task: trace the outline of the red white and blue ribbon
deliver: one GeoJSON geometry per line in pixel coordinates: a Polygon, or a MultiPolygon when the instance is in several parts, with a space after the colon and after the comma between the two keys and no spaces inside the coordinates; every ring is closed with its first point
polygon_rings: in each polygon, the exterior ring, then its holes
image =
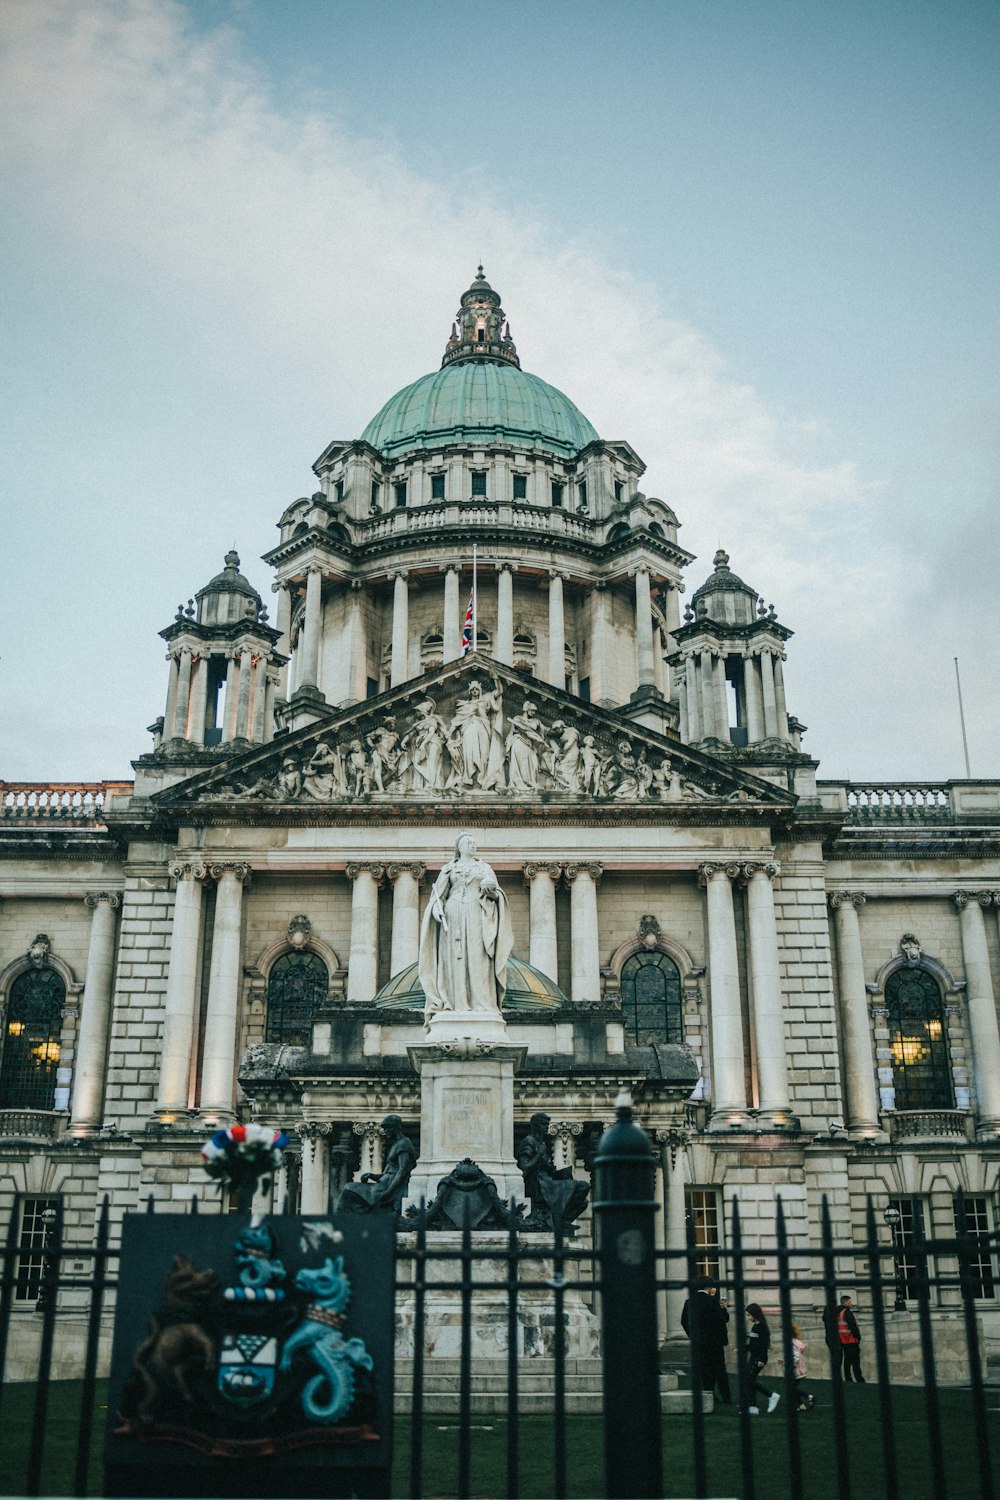
{"type": "Polygon", "coordinates": [[[475,589],[473,588],[470,592],[467,610],[465,615],[460,656],[464,656],[475,649],[474,639],[475,627],[475,589]]]}

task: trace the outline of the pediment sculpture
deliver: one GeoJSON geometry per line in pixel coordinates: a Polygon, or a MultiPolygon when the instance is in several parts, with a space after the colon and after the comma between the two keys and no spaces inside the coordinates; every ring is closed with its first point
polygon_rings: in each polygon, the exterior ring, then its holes
{"type": "Polygon", "coordinates": [[[358,706],[330,728],[319,727],[263,760],[259,755],[221,778],[191,789],[198,795],[278,802],[335,803],[343,801],[491,797],[527,799],[681,803],[694,800],[745,801],[756,798],[723,770],[717,778],[690,764],[681,748],[667,755],[652,736],[624,723],[619,727],[607,711],[572,707],[549,696],[543,685],[509,680],[482,668],[400,694],[379,705],[358,706]]]}

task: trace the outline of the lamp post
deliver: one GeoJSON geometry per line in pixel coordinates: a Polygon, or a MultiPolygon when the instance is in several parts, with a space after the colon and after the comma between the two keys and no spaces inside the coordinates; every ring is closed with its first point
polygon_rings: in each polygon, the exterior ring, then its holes
{"type": "Polygon", "coordinates": [[[900,1242],[899,1232],[902,1216],[900,1209],[895,1204],[889,1204],[883,1211],[883,1218],[890,1231],[894,1248],[893,1261],[895,1292],[895,1300],[894,1311],[905,1312],[907,1308],[905,1296],[905,1281],[901,1256],[899,1252],[900,1242]]]}
{"type": "Polygon", "coordinates": [[[57,1210],[50,1205],[41,1212],[43,1227],[43,1256],[38,1298],[34,1307],[37,1313],[45,1313],[52,1298],[58,1273],[53,1252],[55,1236],[54,1232],[58,1217],[57,1210]]]}

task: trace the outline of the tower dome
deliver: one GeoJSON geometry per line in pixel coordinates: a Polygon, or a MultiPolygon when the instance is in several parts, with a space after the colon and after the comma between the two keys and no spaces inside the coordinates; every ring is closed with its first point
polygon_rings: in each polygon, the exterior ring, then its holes
{"type": "Polygon", "coordinates": [[[476,279],[465,292],[443,358],[441,369],[419,379],[393,395],[365,428],[361,438],[388,458],[460,441],[477,444],[502,443],[549,452],[561,458],[574,455],[599,437],[595,428],[566,395],[543,380],[522,370],[498,294],[487,282],[480,265],[476,279]]]}

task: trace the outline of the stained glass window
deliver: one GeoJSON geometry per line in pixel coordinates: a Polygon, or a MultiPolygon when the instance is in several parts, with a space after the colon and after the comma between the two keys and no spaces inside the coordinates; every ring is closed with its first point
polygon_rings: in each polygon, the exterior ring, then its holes
{"type": "Polygon", "coordinates": [[[941,994],[938,984],[930,972],[920,967],[904,967],[893,972],[886,981],[885,991],[895,1092],[895,1108],[900,1109],[952,1109],[954,1102],[941,994]]]}
{"type": "Polygon", "coordinates": [[[26,971],[12,983],[9,993],[0,1070],[0,1107],[50,1110],[54,1108],[57,1067],[59,1063],[62,1013],[65,1002],[65,985],[55,969],[44,967],[26,971]]]}
{"type": "Polygon", "coordinates": [[[679,1043],[683,1040],[681,986],[679,970],[667,953],[656,951],[643,951],[630,957],[623,967],[621,981],[621,999],[626,1041],[642,1046],[655,1042],[679,1043]]]}
{"type": "Polygon", "coordinates": [[[274,964],[269,975],[265,1042],[305,1046],[311,1045],[311,1029],[314,1012],[326,997],[328,988],[328,971],[320,958],[312,952],[295,952],[282,955],[274,964]]]}

